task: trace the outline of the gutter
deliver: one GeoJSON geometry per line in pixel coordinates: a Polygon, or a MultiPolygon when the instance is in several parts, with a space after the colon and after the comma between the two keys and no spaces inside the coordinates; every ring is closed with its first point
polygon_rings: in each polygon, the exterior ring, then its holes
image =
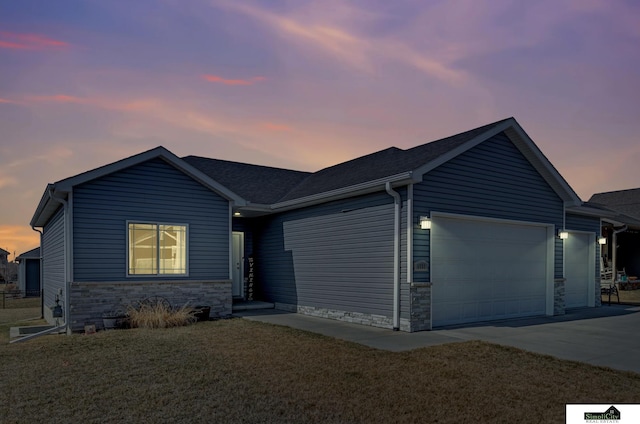
{"type": "Polygon", "coordinates": [[[391,186],[391,182],[387,181],[385,185],[385,189],[388,194],[394,198],[394,259],[393,310],[393,331],[399,331],[400,311],[400,231],[401,223],[400,219],[401,197],[398,192],[394,191],[391,186]]]}
{"type": "Polygon", "coordinates": [[[40,240],[39,271],[40,287],[41,294],[40,292],[41,298],[41,314],[40,319],[44,319],[44,303],[43,280],[43,253],[42,242],[43,232],[37,229],[32,225],[31,228],[34,231],[39,233],[40,240]]]}
{"type": "Polygon", "coordinates": [[[380,186],[385,186],[390,183],[397,183],[403,181],[408,183],[412,183],[413,171],[406,172],[354,185],[312,195],[282,202],[271,205],[270,209],[274,212],[297,208],[304,206],[309,206],[315,204],[347,197],[352,196],[356,193],[363,194],[380,190],[380,186]]]}

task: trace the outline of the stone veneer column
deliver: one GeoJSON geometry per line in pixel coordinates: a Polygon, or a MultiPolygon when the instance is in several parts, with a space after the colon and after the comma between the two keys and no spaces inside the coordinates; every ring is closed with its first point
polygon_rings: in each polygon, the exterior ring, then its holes
{"type": "Polygon", "coordinates": [[[410,327],[409,331],[413,332],[418,331],[431,330],[431,293],[432,283],[412,283],[410,287],[410,327]]]}
{"type": "Polygon", "coordinates": [[[554,315],[565,315],[565,281],[567,281],[564,278],[560,279],[554,279],[554,315]]]}

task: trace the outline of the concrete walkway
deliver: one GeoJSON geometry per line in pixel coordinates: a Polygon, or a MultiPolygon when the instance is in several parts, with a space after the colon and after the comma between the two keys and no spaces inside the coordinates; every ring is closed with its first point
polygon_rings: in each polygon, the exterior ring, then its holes
{"type": "Polygon", "coordinates": [[[285,312],[272,309],[243,311],[233,314],[246,319],[287,326],[357,343],[378,349],[398,352],[447,343],[475,340],[481,340],[565,359],[640,373],[640,306],[612,305],[568,311],[565,316],[549,317],[540,317],[473,324],[465,326],[440,328],[430,331],[412,333],[396,332],[389,330],[285,312]]]}

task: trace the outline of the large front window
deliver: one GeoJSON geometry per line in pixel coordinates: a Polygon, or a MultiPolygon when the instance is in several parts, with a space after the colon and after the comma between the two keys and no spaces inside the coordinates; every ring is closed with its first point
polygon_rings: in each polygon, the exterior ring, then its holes
{"type": "Polygon", "coordinates": [[[187,274],[187,225],[181,225],[146,223],[128,223],[128,275],[183,275],[187,274]]]}

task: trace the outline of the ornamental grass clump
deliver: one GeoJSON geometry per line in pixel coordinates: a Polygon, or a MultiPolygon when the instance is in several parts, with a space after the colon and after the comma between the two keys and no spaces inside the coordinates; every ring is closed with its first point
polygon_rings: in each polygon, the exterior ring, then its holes
{"type": "Polygon", "coordinates": [[[194,310],[185,305],[177,309],[173,308],[169,305],[162,302],[147,302],[134,306],[129,306],[128,311],[129,323],[132,328],[166,328],[184,326],[194,323],[197,319],[194,315],[194,310]]]}

